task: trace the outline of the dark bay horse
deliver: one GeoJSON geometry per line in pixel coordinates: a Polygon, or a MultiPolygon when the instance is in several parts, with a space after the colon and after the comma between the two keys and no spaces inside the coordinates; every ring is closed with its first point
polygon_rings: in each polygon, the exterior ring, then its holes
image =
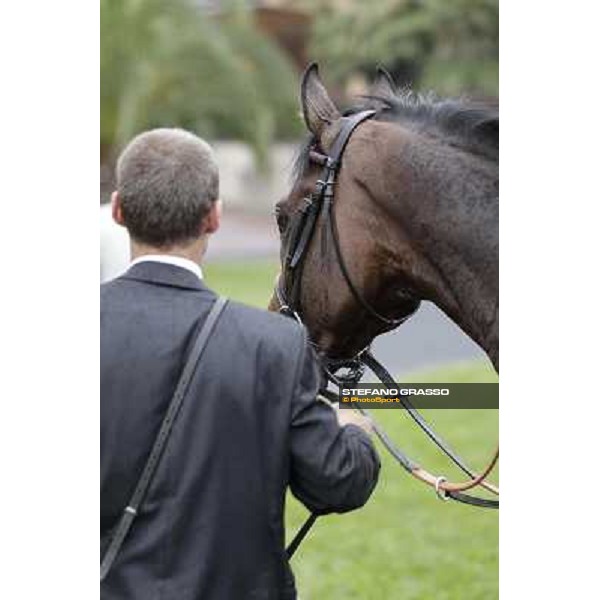
{"type": "MultiPolygon", "coordinates": [[[[360,124],[349,139],[337,177],[333,209],[339,233],[339,247],[356,288],[369,305],[389,319],[400,319],[414,310],[421,298],[432,301],[482,347],[498,370],[498,219],[499,215],[498,140],[499,117],[496,107],[397,91],[390,77],[382,71],[369,95],[343,115],[374,108],[376,115],[360,124]]],[[[306,254],[299,284],[298,309],[319,352],[330,358],[352,357],[393,326],[373,317],[351,292],[332,247],[331,235],[319,216],[306,254]]],[[[289,282],[286,261],[292,230],[305,200],[314,190],[321,167],[311,159],[315,151],[327,155],[338,135],[343,117],[321,82],[316,65],[311,65],[304,75],[301,87],[302,113],[311,135],[296,164],[296,179],[289,196],[278,203],[275,210],[282,239],[280,284],[284,290],[289,282]]],[[[275,294],[269,308],[278,311],[280,304],[275,294]]]]}

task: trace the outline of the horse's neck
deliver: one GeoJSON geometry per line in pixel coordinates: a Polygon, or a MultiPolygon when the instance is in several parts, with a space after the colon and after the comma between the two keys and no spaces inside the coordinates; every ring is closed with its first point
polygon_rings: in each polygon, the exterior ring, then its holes
{"type": "Polygon", "coordinates": [[[436,303],[473,339],[484,349],[497,368],[498,364],[498,166],[483,158],[433,142],[425,143],[420,140],[404,147],[400,161],[396,159],[394,172],[399,179],[393,189],[402,191],[396,194],[392,206],[403,234],[411,241],[420,265],[416,269],[419,288],[425,297],[436,303]]]}

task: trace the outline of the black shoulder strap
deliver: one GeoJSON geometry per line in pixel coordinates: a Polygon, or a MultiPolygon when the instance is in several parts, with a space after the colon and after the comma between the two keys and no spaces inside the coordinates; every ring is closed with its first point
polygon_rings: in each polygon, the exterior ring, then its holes
{"type": "Polygon", "coordinates": [[[182,372],[148,459],[133,494],[120,519],[115,532],[107,549],[101,560],[101,581],[107,576],[148,490],[168,440],[176,418],[187,393],[191,381],[193,377],[199,360],[206,346],[210,336],[227,302],[227,298],[219,297],[214,304],[205,322],[199,332],[182,372]]]}

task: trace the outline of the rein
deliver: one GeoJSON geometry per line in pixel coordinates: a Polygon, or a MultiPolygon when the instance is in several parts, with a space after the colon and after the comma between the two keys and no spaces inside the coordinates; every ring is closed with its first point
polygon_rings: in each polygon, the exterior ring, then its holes
{"type": "MultiPolygon", "coordinates": [[[[376,115],[376,110],[366,110],[341,119],[342,126],[329,155],[310,150],[310,159],[323,167],[313,192],[305,198],[292,231],[289,249],[285,258],[285,280],[280,274],[275,285],[275,293],[280,307],[278,312],[294,318],[301,324],[300,283],[305,259],[319,216],[322,215],[324,227],[328,224],[339,266],[348,287],[356,301],[373,318],[391,328],[395,328],[411,317],[419,308],[420,300],[416,299],[413,310],[399,318],[390,318],[382,315],[371,306],[358,290],[351,277],[342,253],[333,207],[335,183],[344,150],[354,130],[362,123],[376,115]]],[[[394,459],[410,474],[422,482],[434,488],[437,497],[442,500],[453,500],[474,506],[499,509],[499,501],[463,493],[476,487],[481,487],[495,495],[499,495],[499,488],[485,480],[498,461],[499,455],[498,449],[484,470],[479,474],[469,467],[435,431],[408,399],[401,397],[401,404],[415,422],[433,442],[469,479],[462,482],[450,482],[443,476],[435,476],[412,460],[394,444],[387,434],[366,409],[358,407],[359,411],[370,419],[375,434],[394,459]]],[[[350,359],[335,360],[317,353],[326,381],[318,395],[330,402],[339,402],[339,395],[327,387],[330,382],[339,389],[360,382],[366,367],[385,385],[396,385],[392,377],[382,364],[372,355],[369,348],[366,348],[350,359]]],[[[288,560],[292,556],[318,517],[312,513],[286,549],[288,560]]]]}

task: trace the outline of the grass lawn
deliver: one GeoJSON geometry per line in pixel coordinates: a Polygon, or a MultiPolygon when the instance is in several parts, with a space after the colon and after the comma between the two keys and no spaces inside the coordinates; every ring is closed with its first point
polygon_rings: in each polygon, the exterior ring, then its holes
{"type": "Polygon", "coordinates": [[[204,264],[203,269],[207,284],[213,289],[223,295],[256,307],[266,308],[274,287],[274,280],[279,270],[279,263],[275,260],[268,260],[258,259],[245,261],[223,261],[204,264]]]}
{"type": "MultiPolygon", "coordinates": [[[[382,459],[380,482],[365,509],[344,515],[333,515],[320,518],[292,560],[300,597],[304,600],[340,599],[423,600],[491,600],[498,597],[498,512],[438,500],[432,490],[407,475],[378,445],[382,459]]],[[[455,449],[477,469],[490,459],[498,439],[498,412],[494,410],[430,410],[423,412],[455,449]]],[[[278,266],[273,260],[207,264],[205,271],[208,284],[221,293],[256,306],[266,306],[278,266]]],[[[398,445],[432,472],[463,481],[464,476],[451,466],[401,410],[375,410],[374,414],[398,445]]],[[[450,382],[497,381],[495,373],[485,364],[466,363],[424,374],[415,374],[414,381],[450,382]]],[[[290,539],[307,516],[307,510],[290,495],[287,505],[287,530],[290,539]]]]}

